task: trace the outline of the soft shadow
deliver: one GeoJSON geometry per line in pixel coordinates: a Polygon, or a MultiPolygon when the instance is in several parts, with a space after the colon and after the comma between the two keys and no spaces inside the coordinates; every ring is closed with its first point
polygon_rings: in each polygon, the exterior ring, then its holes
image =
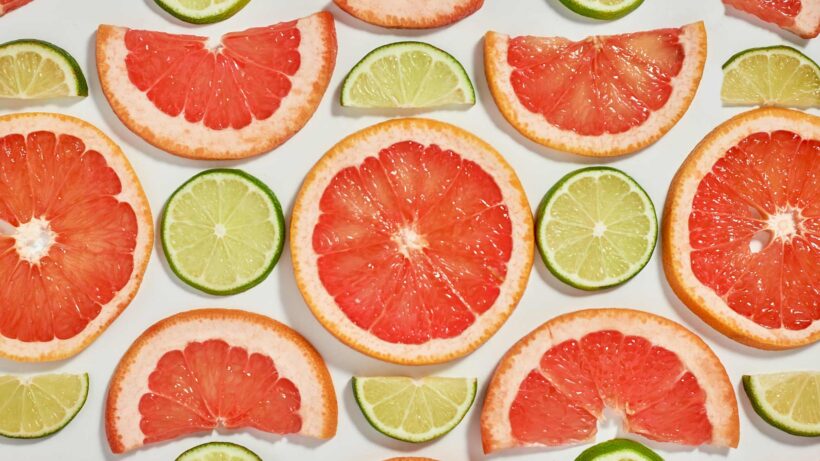
{"type": "Polygon", "coordinates": [[[481,413],[490,379],[483,381],[479,379],[479,388],[472,407],[469,413],[460,424],[467,425],[467,435],[468,459],[472,461],[477,460],[484,460],[486,456],[483,451],[481,432],[481,413]]]}
{"type": "Polygon", "coordinates": [[[544,263],[540,255],[537,251],[534,262],[535,268],[540,278],[553,289],[565,295],[575,297],[595,296],[596,295],[608,293],[619,287],[620,285],[599,290],[589,291],[578,289],[564,283],[551,273],[544,263]]]}
{"type": "Polygon", "coordinates": [[[742,381],[738,381],[736,393],[740,403],[740,410],[758,431],[765,436],[787,446],[810,446],[818,444],[816,438],[791,435],[767,423],[755,412],[743,387],[742,381]]]}
{"type": "Polygon", "coordinates": [[[0,99],[0,111],[8,111],[9,113],[24,112],[50,112],[54,110],[50,106],[56,106],[61,109],[65,109],[70,108],[91,95],[84,97],[66,97],[62,98],[36,99],[0,99]]]}
{"type": "Polygon", "coordinates": [[[807,46],[811,41],[808,39],[804,39],[797,35],[781,28],[774,24],[766,22],[751,14],[726,6],[725,11],[726,16],[738,19],[769,31],[779,36],[781,39],[786,40],[796,45],[803,47],[807,46]]]}

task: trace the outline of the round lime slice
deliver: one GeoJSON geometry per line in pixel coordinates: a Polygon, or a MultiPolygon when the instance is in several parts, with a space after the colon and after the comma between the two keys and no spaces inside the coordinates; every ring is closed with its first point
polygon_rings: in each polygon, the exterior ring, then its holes
{"type": "Polygon", "coordinates": [[[40,99],[66,97],[83,97],[88,95],[87,82],[77,62],[68,52],[57,46],[41,40],[25,39],[0,44],[0,98],[29,99],[40,99]]]}
{"type": "Polygon", "coordinates": [[[575,461],[663,461],[662,458],[650,449],[637,442],[626,439],[614,439],[593,446],[583,451],[579,456],[575,458],[575,461]]]}
{"type": "Polygon", "coordinates": [[[176,461],[261,461],[260,457],[250,450],[238,444],[227,442],[211,442],[196,446],[184,452],[176,458],[176,461]]]}
{"type": "Polygon", "coordinates": [[[769,424],[793,435],[809,437],[820,437],[820,372],[811,372],[790,372],[756,375],[746,375],[742,378],[744,389],[756,413],[769,424]]]}
{"type": "Polygon", "coordinates": [[[636,9],[642,4],[644,0],[560,0],[562,4],[574,12],[583,16],[601,20],[611,20],[620,18],[628,14],[636,9]]]}
{"type": "Polygon", "coordinates": [[[44,374],[24,378],[10,375],[0,376],[0,435],[12,438],[40,438],[56,433],[69,424],[82,408],[87,398],[89,383],[88,374],[44,374]]]}
{"type": "Polygon", "coordinates": [[[197,24],[207,24],[219,22],[231,17],[248,4],[250,0],[154,0],[163,9],[180,20],[190,23],[197,24]]]}
{"type": "Polygon", "coordinates": [[[240,170],[226,169],[213,169],[196,175],[177,189],[168,201],[162,217],[161,238],[164,252],[172,270],[183,281],[193,287],[211,294],[222,295],[235,294],[249,289],[258,284],[268,276],[280,257],[285,238],[284,219],[281,207],[274,193],[258,179],[240,170]]]}

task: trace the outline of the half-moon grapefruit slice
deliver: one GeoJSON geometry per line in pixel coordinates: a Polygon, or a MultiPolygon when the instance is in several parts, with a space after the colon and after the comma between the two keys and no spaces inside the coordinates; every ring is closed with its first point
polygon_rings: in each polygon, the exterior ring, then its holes
{"type": "Polygon", "coordinates": [[[493,335],[511,313],[523,293],[533,262],[533,221],[525,193],[513,170],[492,147],[468,132],[451,125],[427,119],[398,119],[369,127],[342,140],[318,162],[307,176],[295,202],[291,227],[291,248],[296,281],[308,306],[327,329],[349,346],[379,359],[404,364],[440,363],[468,354],[493,335]]]}
{"type": "Polygon", "coordinates": [[[706,32],[702,21],[678,28],[671,28],[611,36],[593,36],[577,42],[559,37],[509,36],[489,31],[485,38],[485,71],[492,94],[502,114],[523,135],[536,142],[559,150],[582,155],[606,157],[632,153],[656,141],[670,130],[686,112],[697,90],[703,71],[706,55],[706,32]]]}
{"type": "Polygon", "coordinates": [[[326,439],[335,435],[337,424],[337,404],[330,375],[322,357],[303,337],[289,327],[267,317],[240,310],[220,309],[201,309],[180,313],[160,321],[144,332],[129,349],[118,365],[110,383],[105,412],[106,433],[112,452],[121,453],[150,444],[198,433],[209,432],[219,427],[230,429],[249,428],[264,432],[285,435],[291,434],[326,439]]]}
{"type": "Polygon", "coordinates": [[[726,335],[745,344],[764,349],[782,349],[798,347],[820,340],[820,117],[784,109],[767,108],[750,111],[732,118],[712,131],[692,152],[673,179],[667,198],[662,227],[664,268],[670,285],[681,300],[705,321],[726,335]]]}
{"type": "Polygon", "coordinates": [[[0,0],[0,16],[2,16],[9,12],[27,4],[33,0],[0,0]]]}
{"type": "Polygon", "coordinates": [[[474,13],[483,6],[484,0],[417,0],[413,1],[401,0],[334,0],[335,4],[351,15],[365,22],[379,26],[391,28],[422,29],[441,27],[457,22],[474,13]]]}
{"type": "Polygon", "coordinates": [[[531,446],[558,446],[593,441],[605,406],[620,414],[626,431],[657,441],[689,445],[737,446],[739,433],[737,404],[733,387],[720,360],[701,339],[681,325],[653,314],[629,309],[587,309],[559,316],[545,323],[519,341],[502,359],[490,383],[481,416],[482,441],[486,454],[507,448],[531,446]]]}
{"type": "Polygon", "coordinates": [[[723,0],[723,3],[732,7],[755,16],[761,20],[776,25],[781,28],[787,30],[807,39],[814,38],[820,34],[820,3],[816,0],[723,0]]]}
{"type": "Polygon", "coordinates": [[[302,128],[315,111],[328,85],[335,63],[337,47],[334,21],[330,13],[322,12],[302,19],[226,34],[212,47],[206,37],[171,34],[101,25],[97,33],[96,52],[98,71],[103,90],[113,110],[127,127],[153,145],[175,155],[203,159],[237,159],[264,153],[282,144],[302,128]]]}
{"type": "Polygon", "coordinates": [[[23,113],[0,117],[0,357],[24,361],[58,360],[72,356],[88,346],[128,305],[139,287],[150,255],[153,237],[153,224],[148,202],[133,169],[119,147],[97,128],[79,119],[58,114],[23,113]]]}

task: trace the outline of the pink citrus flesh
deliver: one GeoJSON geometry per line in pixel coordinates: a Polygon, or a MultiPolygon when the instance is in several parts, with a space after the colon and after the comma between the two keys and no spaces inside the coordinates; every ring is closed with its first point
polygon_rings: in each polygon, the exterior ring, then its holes
{"type": "Polygon", "coordinates": [[[31,2],[33,0],[0,0],[0,17],[7,13],[11,11],[21,7],[31,2]]]}

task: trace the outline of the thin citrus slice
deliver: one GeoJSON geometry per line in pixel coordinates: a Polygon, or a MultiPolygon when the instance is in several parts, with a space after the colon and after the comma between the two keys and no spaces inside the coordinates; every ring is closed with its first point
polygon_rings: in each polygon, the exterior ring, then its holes
{"type": "Polygon", "coordinates": [[[507,448],[527,446],[560,446],[593,440],[605,407],[614,410],[622,417],[625,431],[658,441],[689,445],[737,446],[739,435],[738,411],[733,387],[720,360],[700,338],[677,323],[649,313],[626,309],[588,309],[559,316],[545,323],[518,342],[502,359],[490,384],[481,417],[482,440],[486,454],[507,448]]]}
{"type": "Polygon", "coordinates": [[[148,202],[130,164],[118,146],[97,128],[79,119],[58,114],[28,113],[0,117],[0,282],[0,357],[29,361],[57,360],[72,356],[88,346],[128,305],[140,285],[151,251],[153,236],[153,224],[148,202]]]}
{"type": "Polygon", "coordinates": [[[0,17],[7,13],[31,2],[33,0],[0,0],[0,17]]]}
{"type": "Polygon", "coordinates": [[[768,423],[790,434],[808,437],[820,437],[820,372],[784,372],[778,373],[755,375],[743,375],[743,382],[744,389],[756,413],[768,423]]]}
{"type": "Polygon", "coordinates": [[[820,182],[820,117],[784,109],[766,108],[746,112],[722,124],[704,138],[683,164],[670,185],[662,227],[663,261],[667,279],[678,297],[705,321],[729,337],[752,346],[767,349],[794,348],[820,340],[820,182]]]}
{"type": "Polygon", "coordinates": [[[87,374],[43,374],[29,377],[5,376],[0,375],[0,435],[12,438],[40,438],[56,433],[70,423],[82,408],[87,398],[89,382],[87,374]]]}
{"type": "Polygon", "coordinates": [[[235,159],[261,154],[282,144],[302,128],[315,111],[328,85],[335,63],[337,47],[334,21],[330,13],[322,12],[302,19],[225,34],[213,47],[205,36],[178,35],[103,25],[97,31],[96,54],[98,71],[103,90],[114,111],[127,127],[150,143],[172,154],[200,159],[235,159]]]}
{"type": "Polygon", "coordinates": [[[650,449],[639,443],[628,439],[615,439],[600,443],[583,451],[579,456],[575,458],[575,461],[663,461],[662,458],[650,449]]]}
{"type": "Polygon", "coordinates": [[[539,209],[536,230],[538,248],[548,269],[560,280],[576,288],[594,290],[622,284],[639,273],[651,258],[657,240],[658,228],[654,207],[646,192],[630,177],[617,169],[606,167],[589,167],[572,172],[565,176],[548,191],[539,209]]]}
{"type": "Polygon", "coordinates": [[[113,453],[120,453],[150,444],[197,433],[210,432],[219,427],[230,429],[251,428],[264,432],[279,434],[295,434],[325,439],[335,435],[337,423],[337,405],[330,375],[322,357],[301,335],[284,325],[267,317],[240,310],[216,309],[200,309],[176,314],[153,325],[136,340],[119,363],[110,384],[105,413],[107,439],[113,453]]]}
{"type": "Polygon", "coordinates": [[[84,96],[88,96],[88,87],[82,71],[74,58],[66,51],[50,43],[41,40],[25,39],[0,44],[0,98],[37,99],[84,96]]]}
{"type": "Polygon", "coordinates": [[[441,27],[454,23],[474,13],[483,6],[484,0],[442,0],[418,2],[409,2],[405,0],[334,0],[335,4],[348,13],[357,18],[368,23],[384,27],[393,28],[421,29],[441,27]]]}
{"type": "Polygon", "coordinates": [[[250,0],[154,0],[158,5],[173,16],[183,21],[195,24],[207,24],[219,22],[229,18],[234,15],[247,5],[250,0]]]}
{"type": "Polygon", "coordinates": [[[390,437],[403,441],[416,443],[425,442],[444,436],[459,424],[472,406],[477,388],[477,380],[473,378],[453,378],[429,377],[418,380],[405,377],[353,377],[352,384],[357,404],[369,423],[380,432],[390,437]]]}
{"type": "Polygon", "coordinates": [[[211,442],[199,445],[184,452],[176,458],[176,461],[262,461],[260,457],[250,450],[240,445],[228,442],[211,442]]]}
{"type": "Polygon", "coordinates": [[[706,57],[706,31],[702,22],[679,27],[610,36],[595,36],[576,42],[561,37],[509,36],[493,32],[487,32],[484,45],[485,71],[492,94],[504,117],[523,135],[536,142],[562,151],[591,156],[616,156],[634,152],[656,141],[670,130],[686,112],[698,88],[706,57]]]}
{"type": "Polygon", "coordinates": [[[296,200],[291,225],[291,250],[297,284],[311,310],[325,327],[346,344],[376,358],[404,364],[439,363],[471,353],[499,329],[520,300],[531,270],[533,254],[533,222],[526,196],[513,170],[491,146],[469,133],[451,125],[426,119],[398,119],[376,125],[343,139],[317,163],[307,177],[296,200]]]}
{"type": "Polygon", "coordinates": [[[766,22],[774,24],[807,39],[817,37],[820,32],[820,3],[815,0],[723,0],[723,3],[750,14],[766,22]]]}
{"type": "Polygon", "coordinates": [[[574,12],[583,16],[601,20],[612,20],[620,18],[630,13],[636,9],[642,4],[644,0],[560,0],[565,6],[574,12]]]}
{"type": "Polygon", "coordinates": [[[341,96],[341,105],[346,106],[368,108],[423,108],[452,105],[475,105],[475,95],[472,82],[461,64],[452,56],[443,50],[422,42],[397,42],[380,47],[372,51],[356,64],[344,81],[341,96]]]}

